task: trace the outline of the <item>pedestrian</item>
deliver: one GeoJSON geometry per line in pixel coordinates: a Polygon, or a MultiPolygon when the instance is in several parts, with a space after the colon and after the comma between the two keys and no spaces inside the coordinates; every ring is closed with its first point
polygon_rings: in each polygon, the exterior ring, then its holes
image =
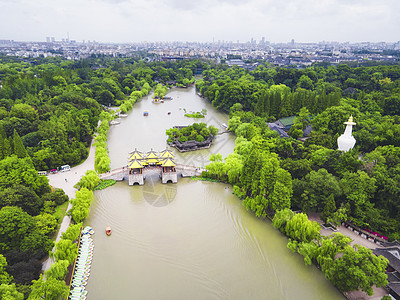
{"type": "Polygon", "coordinates": [[[66,183],[67,182],[67,178],[65,178],[66,183]]]}

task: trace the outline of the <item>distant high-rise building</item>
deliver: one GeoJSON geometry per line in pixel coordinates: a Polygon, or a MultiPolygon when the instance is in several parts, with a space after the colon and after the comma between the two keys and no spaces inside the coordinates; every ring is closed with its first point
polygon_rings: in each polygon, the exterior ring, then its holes
{"type": "Polygon", "coordinates": [[[264,45],[265,43],[265,37],[262,37],[261,42],[260,40],[260,44],[264,45]]]}
{"type": "Polygon", "coordinates": [[[54,43],[55,41],[55,37],[51,37],[51,42],[54,43]]]}
{"type": "Polygon", "coordinates": [[[295,44],[295,40],[293,38],[291,41],[292,46],[293,45],[295,44]]]}
{"type": "Polygon", "coordinates": [[[49,43],[51,42],[51,38],[50,37],[46,37],[46,42],[49,43]]]}

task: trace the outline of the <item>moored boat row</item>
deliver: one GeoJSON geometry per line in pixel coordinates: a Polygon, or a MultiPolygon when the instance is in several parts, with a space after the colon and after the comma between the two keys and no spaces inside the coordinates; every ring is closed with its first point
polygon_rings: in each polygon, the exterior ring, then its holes
{"type": "Polygon", "coordinates": [[[74,300],[85,300],[87,296],[87,292],[85,289],[90,273],[91,262],[93,257],[94,244],[91,235],[94,234],[94,230],[88,226],[82,230],[80,242],[78,252],[78,256],[76,262],[73,276],[70,289],[69,299],[74,300]]]}

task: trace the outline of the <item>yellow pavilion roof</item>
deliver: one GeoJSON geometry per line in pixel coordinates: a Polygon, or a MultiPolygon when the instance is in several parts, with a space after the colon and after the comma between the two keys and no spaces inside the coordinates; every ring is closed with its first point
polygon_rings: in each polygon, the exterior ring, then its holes
{"type": "Polygon", "coordinates": [[[153,163],[159,164],[161,163],[159,159],[157,158],[147,158],[146,161],[148,164],[153,163]]]}
{"type": "Polygon", "coordinates": [[[146,159],[150,159],[157,158],[158,160],[158,156],[156,152],[152,150],[146,153],[146,159]]]}
{"type": "Polygon", "coordinates": [[[138,152],[136,148],[133,152],[130,152],[129,160],[139,159],[143,159],[143,153],[139,151],[138,152]]]}
{"type": "Polygon", "coordinates": [[[144,167],[142,163],[136,159],[135,159],[129,163],[128,168],[133,169],[139,169],[144,167]]]}
{"type": "Polygon", "coordinates": [[[169,158],[174,158],[174,155],[171,150],[165,150],[160,152],[160,157],[162,158],[166,158],[171,157],[169,158]]]}
{"type": "Polygon", "coordinates": [[[138,153],[132,153],[129,158],[130,161],[137,159],[143,159],[143,155],[142,155],[138,153]]]}
{"type": "Polygon", "coordinates": [[[168,159],[165,159],[162,165],[164,167],[172,167],[176,166],[175,162],[170,158],[166,158],[168,159]]]}

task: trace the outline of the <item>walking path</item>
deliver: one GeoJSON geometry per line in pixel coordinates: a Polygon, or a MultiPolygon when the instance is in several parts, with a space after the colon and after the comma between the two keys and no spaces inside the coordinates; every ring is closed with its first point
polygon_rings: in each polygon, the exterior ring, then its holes
{"type": "MultiPolygon", "coordinates": [[[[77,166],[71,168],[71,170],[66,172],[59,172],[55,174],[48,174],[49,183],[52,187],[57,188],[63,189],[67,196],[71,199],[75,197],[76,190],[74,186],[86,172],[88,170],[94,170],[95,152],[95,148],[92,141],[89,151],[88,158],[81,164],[77,166]]],[[[60,226],[55,242],[59,241],[63,232],[69,227],[71,219],[70,216],[65,215],[60,226]]],[[[42,267],[43,271],[47,270],[54,261],[50,257],[44,261],[42,267]]],[[[68,205],[67,211],[71,209],[72,206],[70,202],[68,205]]]]}

